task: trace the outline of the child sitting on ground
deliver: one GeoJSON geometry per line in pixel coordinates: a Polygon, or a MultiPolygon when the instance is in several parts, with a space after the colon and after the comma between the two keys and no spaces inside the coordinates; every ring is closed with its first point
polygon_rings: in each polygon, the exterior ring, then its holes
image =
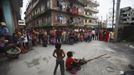
{"type": "Polygon", "coordinates": [[[10,59],[14,58],[18,58],[20,53],[21,53],[21,49],[14,44],[15,43],[9,42],[6,48],[7,51],[6,52],[8,58],[10,59]]]}
{"type": "Polygon", "coordinates": [[[74,74],[79,70],[81,69],[81,65],[86,64],[88,62],[84,59],[74,59],[73,56],[73,52],[70,51],[68,52],[67,53],[66,66],[66,70],[73,74],[74,74]]]}

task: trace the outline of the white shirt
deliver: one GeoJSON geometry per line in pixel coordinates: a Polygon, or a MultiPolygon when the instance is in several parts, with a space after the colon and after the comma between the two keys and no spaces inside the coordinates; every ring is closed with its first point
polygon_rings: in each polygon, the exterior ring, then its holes
{"type": "Polygon", "coordinates": [[[95,34],[95,30],[92,30],[92,34],[95,34]]]}
{"type": "Polygon", "coordinates": [[[24,36],[24,41],[22,42],[27,43],[28,41],[28,39],[26,35],[24,33],[23,38],[24,36]]]}

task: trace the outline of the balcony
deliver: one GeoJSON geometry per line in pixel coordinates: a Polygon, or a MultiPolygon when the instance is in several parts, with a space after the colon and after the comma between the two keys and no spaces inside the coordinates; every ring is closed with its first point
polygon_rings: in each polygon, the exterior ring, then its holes
{"type": "Polygon", "coordinates": [[[89,5],[88,4],[95,7],[99,6],[99,3],[97,1],[93,0],[78,0],[85,5],[89,5]]]}
{"type": "Polygon", "coordinates": [[[89,4],[95,7],[99,6],[99,3],[96,1],[92,0],[88,0],[89,4]]]}
{"type": "Polygon", "coordinates": [[[86,9],[84,10],[90,11],[96,13],[98,13],[100,11],[94,8],[92,8],[88,6],[84,8],[86,9]]]}
{"type": "Polygon", "coordinates": [[[60,9],[59,7],[55,7],[51,9],[54,10],[55,10],[59,12],[63,12],[69,14],[75,15],[76,17],[76,15],[80,16],[84,16],[84,12],[83,14],[84,10],[83,8],[83,12],[80,8],[75,7],[69,8],[60,9]]]}
{"type": "Polygon", "coordinates": [[[89,23],[85,23],[84,25],[89,26],[98,26],[98,23],[93,22],[91,23],[87,22],[89,23]]]}
{"type": "Polygon", "coordinates": [[[122,19],[121,18],[120,23],[124,23],[125,24],[130,23],[130,20],[126,19],[122,19]]]}
{"type": "Polygon", "coordinates": [[[50,9],[60,11],[64,12],[67,12],[67,9],[60,9],[59,7],[55,7],[50,9]]]}
{"type": "Polygon", "coordinates": [[[134,23],[134,20],[133,20],[131,21],[130,22],[130,23],[134,23]]]}
{"type": "Polygon", "coordinates": [[[84,16],[91,19],[95,19],[95,20],[99,17],[90,15],[86,15],[84,16]]]}

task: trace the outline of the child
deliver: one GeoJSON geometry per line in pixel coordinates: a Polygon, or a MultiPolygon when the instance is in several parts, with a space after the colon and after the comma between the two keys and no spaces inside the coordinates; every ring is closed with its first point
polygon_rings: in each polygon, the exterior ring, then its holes
{"type": "Polygon", "coordinates": [[[79,70],[81,69],[81,65],[85,64],[86,63],[88,62],[83,59],[76,59],[72,58],[73,56],[73,52],[70,51],[68,52],[67,53],[66,66],[66,70],[73,74],[74,74],[79,70]]]}
{"type": "Polygon", "coordinates": [[[70,52],[67,52],[66,66],[66,70],[73,74],[74,74],[79,70],[81,69],[81,66],[91,61],[102,57],[108,54],[104,54],[91,59],[85,60],[84,58],[82,59],[77,59],[73,58],[73,52],[69,51],[70,52]]]}
{"type": "Polygon", "coordinates": [[[9,59],[12,58],[10,59],[14,58],[18,58],[20,53],[21,53],[21,49],[14,44],[15,43],[9,42],[6,48],[7,52],[6,50],[7,56],[9,59]]]}
{"type": "Polygon", "coordinates": [[[56,75],[56,71],[58,67],[58,65],[60,65],[61,75],[65,75],[64,72],[64,62],[63,58],[65,57],[65,53],[64,52],[61,48],[61,44],[60,43],[56,43],[55,46],[56,49],[54,50],[53,55],[56,59],[56,64],[54,72],[54,75],[56,75]]]}

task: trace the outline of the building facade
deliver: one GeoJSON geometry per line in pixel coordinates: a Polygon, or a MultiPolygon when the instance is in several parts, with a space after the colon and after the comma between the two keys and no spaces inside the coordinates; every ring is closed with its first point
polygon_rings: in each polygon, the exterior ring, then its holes
{"type": "Polygon", "coordinates": [[[84,3],[83,5],[80,1],[76,0],[31,0],[31,2],[29,4],[25,13],[26,17],[25,16],[26,24],[29,27],[35,27],[50,26],[66,26],[70,25],[79,26],[84,25],[84,17],[85,19],[84,12],[84,3]]]}
{"type": "Polygon", "coordinates": [[[87,2],[85,2],[86,4],[85,8],[84,6],[85,12],[86,13],[84,13],[87,18],[84,20],[84,25],[90,27],[94,27],[94,28],[98,26],[98,24],[97,19],[98,19],[96,14],[99,13],[99,9],[98,11],[97,8],[99,5],[100,4],[96,1],[92,0],[87,0],[87,2]]]}
{"type": "Polygon", "coordinates": [[[20,7],[24,6],[23,5],[23,0],[0,0],[0,14],[1,18],[0,16],[0,22],[4,22],[9,30],[10,33],[8,34],[12,35],[14,31],[14,29],[18,27],[18,20],[21,19],[20,11],[20,7]]]}
{"type": "Polygon", "coordinates": [[[130,7],[124,7],[126,8],[122,8],[120,11],[120,23],[125,24],[129,24],[134,23],[134,9],[130,7]]]}
{"type": "Polygon", "coordinates": [[[134,9],[130,7],[127,7],[120,9],[120,23],[118,27],[118,32],[119,40],[122,40],[120,41],[124,40],[132,42],[134,42],[134,34],[133,36],[134,30],[134,9]]]}

